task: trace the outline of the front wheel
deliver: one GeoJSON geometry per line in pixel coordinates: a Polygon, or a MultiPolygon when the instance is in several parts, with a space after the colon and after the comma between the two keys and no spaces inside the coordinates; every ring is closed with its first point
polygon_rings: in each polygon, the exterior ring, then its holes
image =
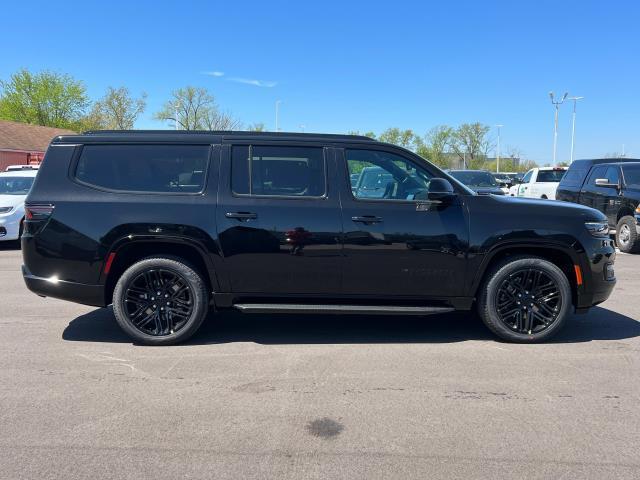
{"type": "Polygon", "coordinates": [[[566,322],[572,307],[571,287],[565,274],[554,264],[541,258],[528,256],[519,256],[506,259],[496,265],[489,271],[479,294],[478,303],[479,314],[489,329],[502,339],[513,342],[533,343],[549,339],[559,331],[566,322]]]}
{"type": "Polygon", "coordinates": [[[627,215],[620,219],[616,227],[616,244],[621,251],[627,253],[636,253],[640,252],[640,241],[636,227],[636,221],[634,217],[627,215]]]}
{"type": "Polygon", "coordinates": [[[119,326],[136,342],[149,345],[166,345],[178,343],[191,337],[201,325],[208,312],[208,298],[207,289],[201,276],[192,268],[178,259],[166,258],[148,258],[134,264],[123,273],[116,285],[113,296],[113,310],[119,326]]]}

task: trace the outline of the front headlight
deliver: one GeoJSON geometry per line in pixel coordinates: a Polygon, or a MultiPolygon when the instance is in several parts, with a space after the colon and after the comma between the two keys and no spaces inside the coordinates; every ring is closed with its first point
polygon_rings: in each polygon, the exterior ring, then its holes
{"type": "Polygon", "coordinates": [[[9,213],[13,208],[14,207],[0,207],[0,214],[9,213]]]}
{"type": "Polygon", "coordinates": [[[595,237],[599,237],[608,238],[609,236],[609,227],[608,222],[585,222],[585,226],[591,235],[595,237]]]}

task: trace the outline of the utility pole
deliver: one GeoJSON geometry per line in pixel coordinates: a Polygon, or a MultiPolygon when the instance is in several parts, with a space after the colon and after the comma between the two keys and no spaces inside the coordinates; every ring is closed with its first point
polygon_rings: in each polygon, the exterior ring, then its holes
{"type": "Polygon", "coordinates": [[[498,124],[494,126],[496,126],[498,130],[497,152],[497,156],[496,173],[499,173],[500,159],[500,150],[501,132],[501,128],[505,125],[499,124],[498,124]]]}
{"type": "Polygon", "coordinates": [[[560,100],[555,100],[554,94],[553,92],[549,92],[550,99],[555,108],[554,125],[554,131],[553,154],[553,164],[555,167],[556,163],[557,139],[558,119],[559,111],[559,107],[564,101],[567,97],[569,93],[565,93],[560,100]]]}
{"type": "Polygon", "coordinates": [[[279,126],[279,108],[281,101],[282,100],[276,100],[275,105],[275,131],[278,132],[280,131],[279,126]]]}
{"type": "Polygon", "coordinates": [[[574,159],[574,154],[575,132],[576,111],[576,107],[577,101],[582,99],[585,97],[579,96],[575,96],[577,97],[572,97],[568,99],[573,101],[572,127],[571,150],[570,159],[570,163],[572,163],[574,159]]]}

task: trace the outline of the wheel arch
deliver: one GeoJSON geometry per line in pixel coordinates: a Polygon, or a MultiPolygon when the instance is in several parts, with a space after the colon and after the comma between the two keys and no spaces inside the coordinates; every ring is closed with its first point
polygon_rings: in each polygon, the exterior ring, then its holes
{"type": "Polygon", "coordinates": [[[486,275],[495,264],[511,256],[522,255],[529,255],[545,259],[553,263],[561,269],[567,278],[570,284],[572,293],[572,304],[576,307],[578,296],[578,283],[575,270],[575,265],[579,265],[584,270],[576,252],[558,245],[548,244],[510,244],[496,247],[487,253],[481,266],[474,279],[471,289],[471,294],[475,299],[486,275]]]}
{"type": "Polygon", "coordinates": [[[625,216],[634,216],[634,210],[630,205],[626,204],[625,203],[618,211],[616,217],[616,227],[617,229],[617,225],[621,218],[625,216]]]}
{"type": "Polygon", "coordinates": [[[218,280],[211,260],[205,248],[196,241],[186,238],[167,237],[141,238],[125,238],[113,246],[107,255],[101,276],[101,281],[105,286],[105,301],[107,305],[111,303],[116,283],[124,271],[133,264],[145,258],[156,256],[172,257],[182,259],[195,269],[203,278],[207,287],[210,292],[217,291],[219,287],[218,280]]]}

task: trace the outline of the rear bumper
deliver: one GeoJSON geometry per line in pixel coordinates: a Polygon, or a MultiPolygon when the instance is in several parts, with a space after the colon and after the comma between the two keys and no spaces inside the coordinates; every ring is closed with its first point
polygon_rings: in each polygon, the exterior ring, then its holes
{"type": "Polygon", "coordinates": [[[50,297],[71,301],[82,304],[102,307],[106,306],[105,302],[104,285],[89,285],[59,280],[54,277],[50,278],[39,277],[31,274],[24,264],[22,267],[23,278],[28,289],[41,296],[50,297]]]}

